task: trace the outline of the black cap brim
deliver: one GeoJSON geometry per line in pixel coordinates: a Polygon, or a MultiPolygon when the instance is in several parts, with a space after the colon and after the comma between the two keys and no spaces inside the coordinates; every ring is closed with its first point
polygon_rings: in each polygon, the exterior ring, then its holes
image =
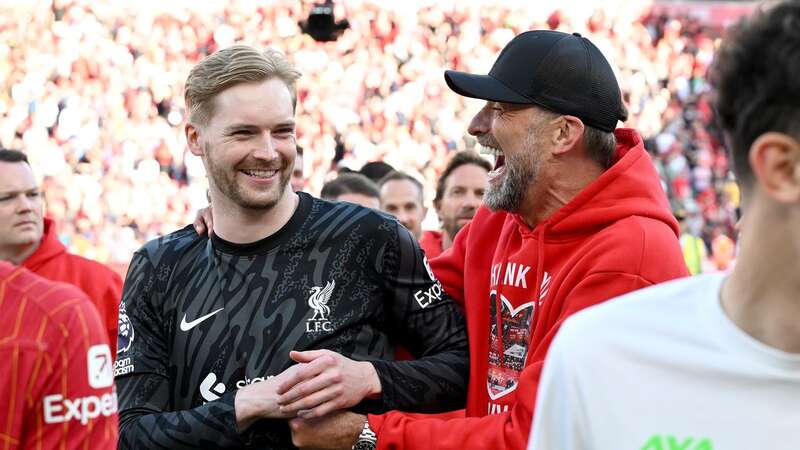
{"type": "Polygon", "coordinates": [[[498,80],[488,75],[478,75],[457,71],[447,70],[445,73],[445,79],[449,88],[458,94],[467,97],[491,101],[520,104],[533,104],[531,100],[509,88],[498,80]]]}

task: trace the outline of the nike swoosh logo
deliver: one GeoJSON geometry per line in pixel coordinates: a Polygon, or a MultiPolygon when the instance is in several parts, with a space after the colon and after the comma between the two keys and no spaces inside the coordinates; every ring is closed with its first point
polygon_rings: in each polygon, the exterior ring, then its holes
{"type": "Polygon", "coordinates": [[[224,310],[224,307],[216,310],[206,315],[200,317],[192,321],[188,322],[186,320],[186,314],[184,314],[180,326],[181,331],[185,332],[190,330],[202,322],[211,317],[220,311],[224,310]]]}

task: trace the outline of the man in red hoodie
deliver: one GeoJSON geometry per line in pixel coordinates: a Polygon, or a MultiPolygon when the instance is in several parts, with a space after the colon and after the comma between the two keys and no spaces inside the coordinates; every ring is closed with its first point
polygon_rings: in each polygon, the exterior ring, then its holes
{"type": "Polygon", "coordinates": [[[57,237],[54,223],[51,219],[43,218],[43,196],[25,154],[15,150],[0,149],[0,259],[22,266],[45,278],[74,285],[82,290],[97,308],[107,333],[113,354],[116,348],[117,336],[118,308],[121,295],[122,279],[118,274],[100,263],[69,253],[57,237]]]}
{"type": "Polygon", "coordinates": [[[500,54],[488,76],[446,71],[447,85],[458,94],[488,101],[470,123],[469,131],[481,145],[496,154],[497,160],[482,206],[470,224],[459,233],[452,248],[430,264],[450,296],[463,303],[466,312],[470,346],[470,374],[466,418],[450,420],[414,417],[398,412],[367,416],[341,412],[314,422],[295,419],[292,423],[295,444],[301,447],[383,449],[524,449],[528,439],[539,377],[547,349],[562,322],[574,312],[622,294],[688,274],[678,241],[679,229],[640,136],[632,129],[616,129],[618,120],[625,120],[627,115],[613,71],[599,50],[583,36],[552,31],[530,31],[516,36],[500,54]]]}

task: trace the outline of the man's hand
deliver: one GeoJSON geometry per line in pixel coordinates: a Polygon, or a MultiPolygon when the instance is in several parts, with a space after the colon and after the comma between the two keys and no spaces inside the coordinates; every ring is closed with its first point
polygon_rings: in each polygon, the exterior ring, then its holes
{"type": "Polygon", "coordinates": [[[286,414],[295,414],[305,419],[317,418],[337,410],[352,407],[367,397],[378,397],[381,392],[381,384],[374,366],[368,362],[353,361],[337,353],[327,350],[314,350],[302,352],[291,352],[290,357],[301,364],[293,367],[299,368],[282,381],[278,388],[280,411],[286,414]]]}
{"type": "Polygon", "coordinates": [[[207,207],[199,210],[193,223],[196,232],[200,235],[205,234],[207,229],[209,237],[213,234],[213,229],[212,206],[207,207]]]}
{"type": "Polygon", "coordinates": [[[248,385],[238,390],[235,396],[235,410],[238,432],[243,432],[259,419],[266,418],[273,418],[282,419],[295,417],[296,413],[285,413],[281,411],[277,402],[278,398],[277,388],[299,369],[301,365],[295,365],[276,376],[263,381],[248,385]]]}
{"type": "Polygon", "coordinates": [[[366,420],[366,416],[346,411],[340,411],[322,418],[309,420],[300,418],[294,419],[289,422],[292,433],[292,440],[294,445],[302,449],[335,450],[350,450],[360,434],[366,420]]]}

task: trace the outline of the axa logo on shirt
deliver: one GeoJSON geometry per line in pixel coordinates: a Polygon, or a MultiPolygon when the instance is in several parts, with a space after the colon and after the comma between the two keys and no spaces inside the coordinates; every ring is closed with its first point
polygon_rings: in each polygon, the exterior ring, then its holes
{"type": "Polygon", "coordinates": [[[308,303],[309,307],[313,309],[314,313],[306,322],[306,333],[324,331],[329,332],[334,330],[329,318],[331,310],[328,304],[335,287],[335,279],[326,283],[324,287],[315,286],[310,289],[308,303]]]}
{"type": "Polygon", "coordinates": [[[707,438],[701,438],[689,437],[679,438],[673,435],[668,434],[664,435],[655,434],[648,439],[640,450],[713,450],[713,444],[711,440],[707,438]]]}

